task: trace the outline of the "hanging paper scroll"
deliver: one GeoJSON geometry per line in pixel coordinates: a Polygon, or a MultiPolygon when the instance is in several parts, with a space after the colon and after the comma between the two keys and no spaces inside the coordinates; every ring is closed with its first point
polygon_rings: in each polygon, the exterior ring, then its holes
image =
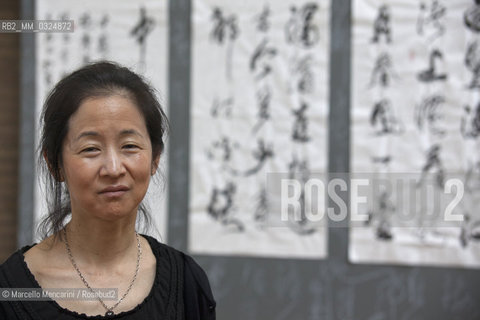
{"type": "Polygon", "coordinates": [[[349,256],[352,262],[367,263],[371,262],[422,265],[449,265],[472,267],[480,267],[480,216],[478,209],[480,194],[479,181],[480,97],[479,93],[480,47],[480,6],[474,1],[423,0],[383,1],[354,0],[353,6],[352,167],[353,177],[368,180],[371,186],[364,189],[369,199],[362,204],[352,198],[351,210],[359,219],[351,223],[349,256]]]}
{"type": "Polygon", "coordinates": [[[293,219],[281,219],[275,185],[268,185],[269,176],[276,181],[278,174],[304,182],[313,173],[325,173],[327,166],[327,111],[329,35],[329,3],[325,1],[253,1],[231,2],[203,0],[193,2],[193,40],[190,167],[189,250],[195,253],[313,258],[325,257],[326,253],[326,228],[311,223],[304,215],[293,219]]]}
{"type": "MultiPolygon", "coordinates": [[[[166,1],[139,0],[131,1],[80,1],[36,0],[36,20],[74,20],[74,33],[36,33],[36,123],[38,123],[42,106],[47,94],[61,78],[85,64],[99,60],[110,60],[121,64],[144,76],[158,92],[158,97],[162,104],[166,107],[167,55],[167,24],[168,10],[166,1]]],[[[165,224],[165,189],[162,182],[150,185],[145,203],[152,213],[156,228],[163,237],[166,231],[165,224]]],[[[38,187],[35,196],[35,217],[37,222],[46,211],[45,196],[38,187]]],[[[165,154],[161,161],[161,170],[165,171],[165,154]]],[[[35,138],[38,144],[39,127],[35,138]]]]}

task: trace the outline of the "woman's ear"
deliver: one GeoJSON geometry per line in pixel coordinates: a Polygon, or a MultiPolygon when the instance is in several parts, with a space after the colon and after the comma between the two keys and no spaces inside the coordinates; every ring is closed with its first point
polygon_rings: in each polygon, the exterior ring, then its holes
{"type": "Polygon", "coordinates": [[[155,174],[158,168],[160,159],[160,154],[158,154],[152,162],[151,175],[152,177],[155,174]]]}
{"type": "Polygon", "coordinates": [[[63,170],[60,166],[58,177],[56,176],[55,171],[52,167],[50,162],[49,161],[45,150],[42,154],[44,159],[44,160],[46,163],[49,171],[52,176],[59,182],[64,182],[64,177],[63,170]]]}

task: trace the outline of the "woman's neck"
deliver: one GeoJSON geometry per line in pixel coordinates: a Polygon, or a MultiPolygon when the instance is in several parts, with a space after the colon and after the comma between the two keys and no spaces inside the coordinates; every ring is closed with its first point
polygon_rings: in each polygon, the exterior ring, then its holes
{"type": "Polygon", "coordinates": [[[125,258],[130,260],[137,250],[137,242],[135,232],[135,220],[131,221],[104,221],[99,223],[98,221],[78,221],[72,217],[72,219],[65,227],[68,244],[77,263],[84,263],[94,266],[103,267],[121,262],[125,258]]]}

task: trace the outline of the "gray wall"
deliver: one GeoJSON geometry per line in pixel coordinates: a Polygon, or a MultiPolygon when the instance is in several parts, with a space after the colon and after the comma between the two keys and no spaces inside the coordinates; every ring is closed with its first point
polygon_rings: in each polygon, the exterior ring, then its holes
{"type": "MultiPolygon", "coordinates": [[[[209,256],[196,256],[197,261],[203,266],[209,277],[218,304],[217,319],[236,320],[256,319],[267,320],[302,320],[313,319],[370,320],[445,319],[480,320],[480,272],[475,270],[446,268],[352,265],[348,263],[348,228],[331,222],[328,239],[329,258],[321,261],[209,256]]],[[[189,155],[189,131],[191,32],[191,2],[187,0],[170,1],[169,91],[171,128],[169,152],[169,206],[168,243],[181,250],[187,250],[189,155]]],[[[330,61],[331,61],[329,148],[329,172],[349,172],[350,117],[350,56],[351,52],[350,33],[351,4],[347,1],[332,0],[330,61]]],[[[22,121],[21,191],[19,222],[19,245],[31,242],[32,196],[31,192],[32,162],[31,145],[33,141],[33,97],[34,62],[33,39],[26,35],[22,41],[22,121]]],[[[26,20],[33,13],[33,0],[22,0],[22,11],[26,20]]]]}

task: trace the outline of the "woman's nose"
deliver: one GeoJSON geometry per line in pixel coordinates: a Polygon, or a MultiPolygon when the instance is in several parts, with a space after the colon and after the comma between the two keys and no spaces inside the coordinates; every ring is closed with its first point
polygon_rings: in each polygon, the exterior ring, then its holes
{"type": "Polygon", "coordinates": [[[103,163],[100,174],[103,175],[116,177],[121,175],[125,172],[125,168],[122,159],[121,155],[118,152],[114,151],[109,151],[109,152],[105,154],[105,156],[103,160],[103,163]]]}

